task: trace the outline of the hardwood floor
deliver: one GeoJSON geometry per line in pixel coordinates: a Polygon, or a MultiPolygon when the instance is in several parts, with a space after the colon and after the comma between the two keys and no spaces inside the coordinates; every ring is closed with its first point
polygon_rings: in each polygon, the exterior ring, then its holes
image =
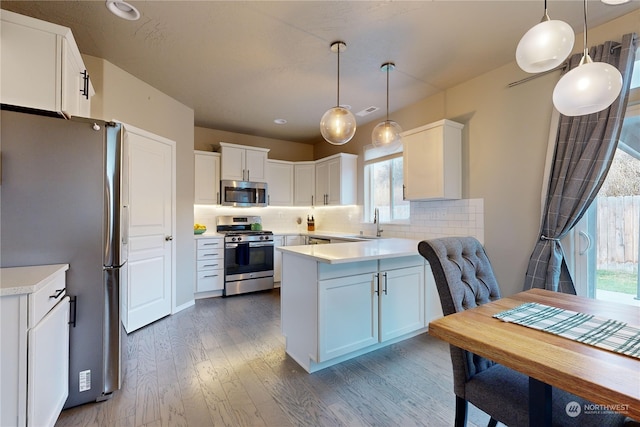
{"type": "MultiPolygon", "coordinates": [[[[160,320],[127,336],[123,360],[125,371],[123,387],[108,401],[83,405],[63,411],[55,426],[150,426],[266,426],[270,427],[305,426],[452,426],[454,416],[454,401],[448,345],[425,334],[376,351],[312,374],[307,373],[284,353],[284,338],[280,332],[279,290],[223,298],[198,300],[195,306],[160,320]]],[[[469,426],[486,425],[489,416],[471,407],[469,426]]]]}

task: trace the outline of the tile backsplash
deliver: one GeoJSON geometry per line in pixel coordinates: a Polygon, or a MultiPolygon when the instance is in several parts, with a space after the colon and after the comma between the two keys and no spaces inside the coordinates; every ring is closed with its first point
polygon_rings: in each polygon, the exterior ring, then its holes
{"type": "MultiPolygon", "coordinates": [[[[366,235],[374,235],[376,228],[375,224],[363,223],[363,206],[357,205],[329,207],[282,207],[272,206],[261,208],[238,208],[204,205],[194,205],[194,221],[206,225],[208,230],[214,231],[216,227],[216,216],[221,215],[257,215],[262,217],[263,229],[281,233],[302,233],[307,231],[306,224],[307,216],[314,215],[316,232],[326,231],[343,232],[347,234],[359,234],[361,230],[366,235]]],[[[418,239],[424,239],[458,235],[469,235],[477,238],[480,242],[484,242],[484,208],[483,199],[465,199],[440,201],[411,202],[410,223],[382,223],[383,237],[396,237],[418,239]]]]}

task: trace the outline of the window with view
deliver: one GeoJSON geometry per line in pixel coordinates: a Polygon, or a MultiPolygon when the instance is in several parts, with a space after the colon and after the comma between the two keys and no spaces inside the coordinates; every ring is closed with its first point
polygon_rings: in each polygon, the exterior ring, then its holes
{"type": "Polygon", "coordinates": [[[373,221],[373,213],[375,208],[379,208],[380,222],[400,222],[408,220],[410,215],[410,202],[403,200],[403,169],[402,144],[391,147],[367,147],[364,154],[365,164],[364,168],[365,196],[365,204],[364,221],[373,221]]]}
{"type": "Polygon", "coordinates": [[[640,305],[640,278],[638,274],[638,258],[640,254],[640,117],[640,48],[636,54],[636,60],[633,71],[628,104],[617,149],[611,167],[604,183],[595,201],[575,228],[572,245],[574,249],[574,279],[578,293],[594,298],[610,300],[629,304],[640,305]]]}

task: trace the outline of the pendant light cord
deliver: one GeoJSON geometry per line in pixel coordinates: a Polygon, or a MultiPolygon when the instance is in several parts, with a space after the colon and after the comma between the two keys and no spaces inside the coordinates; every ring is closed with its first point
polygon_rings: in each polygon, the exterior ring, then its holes
{"type": "Polygon", "coordinates": [[[583,5],[584,29],[583,39],[584,45],[584,57],[588,56],[587,37],[587,1],[583,0],[583,5]]]}
{"type": "Polygon", "coordinates": [[[389,119],[389,77],[390,65],[387,65],[386,76],[386,120],[388,123],[389,119]]]}
{"type": "Polygon", "coordinates": [[[340,106],[339,102],[340,88],[340,54],[341,46],[338,42],[337,51],[337,102],[336,106],[338,107],[340,106]]]}

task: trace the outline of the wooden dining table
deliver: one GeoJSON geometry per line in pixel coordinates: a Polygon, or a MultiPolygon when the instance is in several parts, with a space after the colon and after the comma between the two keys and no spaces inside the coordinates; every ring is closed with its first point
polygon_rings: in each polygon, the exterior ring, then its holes
{"type": "Polygon", "coordinates": [[[602,406],[604,410],[613,410],[640,421],[640,359],[624,355],[539,330],[497,319],[493,315],[513,308],[529,301],[573,311],[626,322],[630,325],[640,326],[640,307],[604,301],[538,289],[531,289],[478,307],[449,315],[430,322],[429,334],[458,347],[494,361],[529,376],[530,404],[530,425],[545,425],[551,422],[551,386],[567,391],[602,406]]]}

